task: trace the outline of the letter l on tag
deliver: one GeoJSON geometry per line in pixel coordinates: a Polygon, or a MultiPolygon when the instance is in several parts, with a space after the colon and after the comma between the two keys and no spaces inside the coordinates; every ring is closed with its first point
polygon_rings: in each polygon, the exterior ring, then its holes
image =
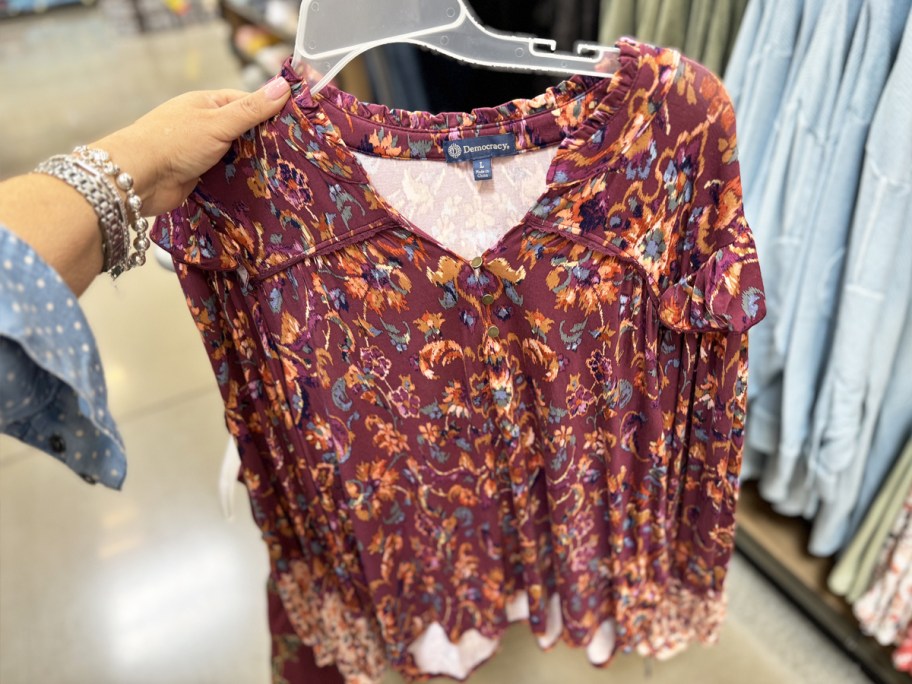
{"type": "Polygon", "coordinates": [[[492,178],[492,162],[491,158],[473,159],[473,172],[475,181],[488,180],[492,178]]]}

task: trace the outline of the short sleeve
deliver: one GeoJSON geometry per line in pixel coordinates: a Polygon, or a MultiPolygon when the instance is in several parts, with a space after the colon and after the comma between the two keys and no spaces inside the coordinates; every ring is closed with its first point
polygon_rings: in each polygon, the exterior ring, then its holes
{"type": "Polygon", "coordinates": [[[735,118],[730,98],[718,78],[704,68],[688,60],[687,66],[694,74],[676,96],[668,99],[670,112],[677,106],[690,110],[681,118],[691,127],[692,134],[681,138],[663,173],[669,193],[684,200],[677,227],[678,235],[671,241],[675,255],[669,261],[659,305],[659,318],[665,326],[680,332],[744,332],[764,318],[766,310],[764,291],[754,240],[744,215],[743,198],[736,143],[735,118]]]}

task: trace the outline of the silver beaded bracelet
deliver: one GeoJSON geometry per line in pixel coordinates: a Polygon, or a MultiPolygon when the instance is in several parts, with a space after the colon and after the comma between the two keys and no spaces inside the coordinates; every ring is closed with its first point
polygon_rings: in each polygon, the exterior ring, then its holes
{"type": "Polygon", "coordinates": [[[122,231],[122,227],[126,225],[126,217],[123,213],[123,207],[118,195],[102,183],[100,183],[96,174],[88,172],[74,162],[73,158],[66,155],[56,155],[38,165],[34,172],[42,173],[58,178],[77,190],[92,206],[97,216],[102,236],[103,260],[103,271],[111,271],[113,266],[121,260],[117,240],[112,238],[122,231]]]}
{"type": "Polygon", "coordinates": [[[82,194],[96,213],[102,237],[104,261],[103,269],[115,278],[132,268],[143,265],[146,259],[145,253],[151,244],[147,236],[148,222],[141,216],[142,200],[133,189],[133,178],[110,160],[110,155],[106,151],[80,146],[69,155],[57,155],[38,165],[34,171],[53,176],[65,182],[82,194]],[[130,231],[131,227],[136,235],[132,242],[135,251],[130,254],[130,231]],[[124,192],[127,201],[122,200],[118,188],[124,192]]]}
{"type": "MultiPolygon", "coordinates": [[[[106,254],[110,255],[108,262],[110,267],[104,269],[111,273],[113,268],[127,260],[130,248],[129,233],[126,227],[129,223],[129,219],[126,208],[116,187],[105,177],[100,175],[97,169],[91,166],[81,159],[73,156],[66,156],[68,161],[89,175],[96,184],[101,183],[107,190],[120,209],[120,221],[112,226],[109,230],[102,230],[102,235],[107,235],[108,239],[103,241],[106,254]]],[[[118,270],[117,276],[123,271],[118,270]]],[[[98,226],[102,227],[101,221],[98,226]]]]}

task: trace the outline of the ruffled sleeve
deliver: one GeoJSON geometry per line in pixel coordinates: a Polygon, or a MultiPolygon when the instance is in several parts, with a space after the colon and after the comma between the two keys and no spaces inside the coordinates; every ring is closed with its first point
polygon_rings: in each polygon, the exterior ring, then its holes
{"type": "Polygon", "coordinates": [[[184,203],[175,209],[157,217],[151,233],[152,240],[171,254],[175,261],[198,267],[205,270],[228,270],[236,268],[239,246],[226,231],[225,221],[227,217],[215,203],[207,200],[195,190],[184,203]]]}
{"type": "Polygon", "coordinates": [[[735,119],[730,99],[718,78],[702,67],[690,62],[695,77],[680,89],[683,99],[695,100],[702,113],[703,121],[695,127],[693,136],[680,146],[665,170],[665,181],[671,195],[684,200],[679,225],[679,238],[673,241],[676,256],[668,262],[659,301],[659,317],[664,325],[679,332],[744,332],[764,318],[766,310],[763,284],[754,240],[744,215],[743,198],[736,144],[735,119]]]}
{"type": "Polygon", "coordinates": [[[744,332],[764,318],[766,310],[763,284],[753,239],[745,222],[741,227],[729,227],[736,232],[733,241],[711,252],[702,258],[694,271],[665,289],[660,298],[659,316],[664,325],[680,332],[706,332],[713,331],[744,332]]]}

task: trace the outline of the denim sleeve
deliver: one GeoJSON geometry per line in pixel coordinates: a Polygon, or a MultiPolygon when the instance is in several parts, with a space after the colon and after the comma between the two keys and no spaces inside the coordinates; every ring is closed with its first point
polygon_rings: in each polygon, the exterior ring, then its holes
{"type": "Polygon", "coordinates": [[[55,271],[28,245],[0,224],[0,431],[42,451],[62,462],[86,481],[120,490],[127,471],[122,439],[108,410],[107,391],[96,343],[76,297],[55,271]]]}

